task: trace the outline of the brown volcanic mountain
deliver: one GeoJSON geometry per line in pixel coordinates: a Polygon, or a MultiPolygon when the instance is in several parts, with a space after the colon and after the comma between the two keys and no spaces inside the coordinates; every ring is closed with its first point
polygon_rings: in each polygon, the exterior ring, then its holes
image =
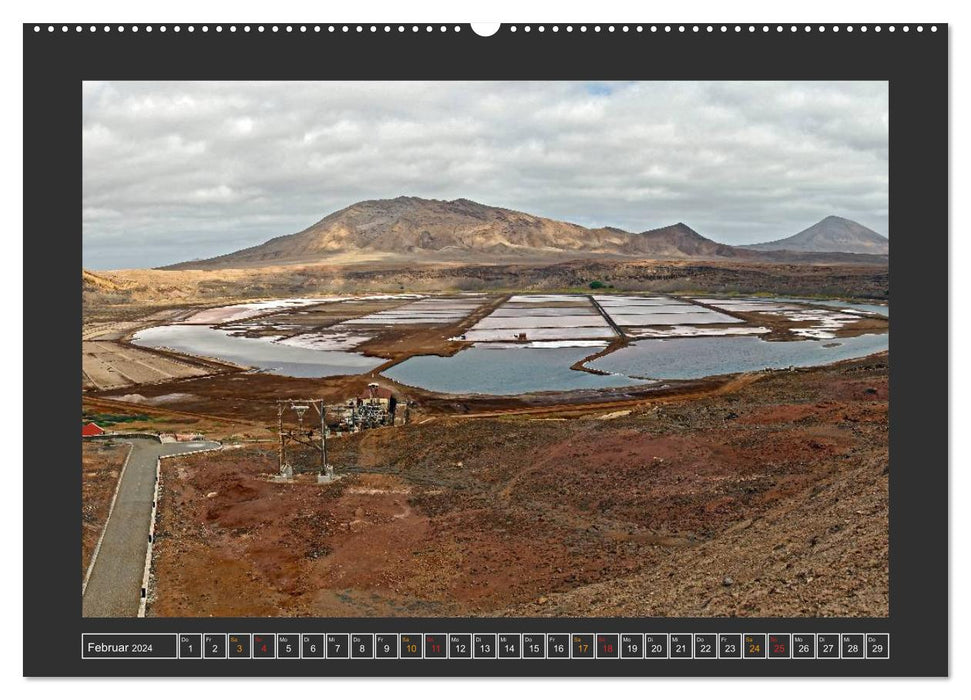
{"type": "Polygon", "coordinates": [[[678,258],[682,257],[713,258],[757,258],[757,256],[735,247],[718,243],[702,236],[685,224],[680,222],[674,225],[646,231],[635,236],[628,247],[631,252],[644,254],[653,257],[669,257],[678,258]]]}
{"type": "Polygon", "coordinates": [[[461,199],[447,201],[398,196],[394,199],[363,201],[331,214],[301,232],[272,239],[263,244],[211,259],[175,264],[169,269],[209,269],[319,262],[352,262],[356,260],[490,262],[524,260],[555,260],[611,256],[651,258],[735,257],[756,258],[757,254],[716,243],[701,236],[683,224],[636,234],[614,228],[591,228],[461,199]]]}
{"type": "Polygon", "coordinates": [[[854,222],[832,216],[798,235],[772,243],[743,246],[723,245],[702,236],[683,223],[637,233],[611,227],[591,228],[461,199],[448,201],[399,196],[394,199],[363,201],[333,213],[301,232],[274,238],[262,244],[214,258],[171,265],[161,269],[206,270],[316,264],[342,265],[380,262],[417,264],[442,262],[476,264],[546,263],[603,258],[674,260],[684,259],[816,263],[886,263],[886,239],[854,222]]]}
{"type": "Polygon", "coordinates": [[[828,216],[810,227],[790,237],[774,241],[740,246],[751,250],[770,251],[793,251],[815,253],[833,252],[884,255],[889,255],[889,242],[887,238],[856,222],[837,216],[828,216]]]}

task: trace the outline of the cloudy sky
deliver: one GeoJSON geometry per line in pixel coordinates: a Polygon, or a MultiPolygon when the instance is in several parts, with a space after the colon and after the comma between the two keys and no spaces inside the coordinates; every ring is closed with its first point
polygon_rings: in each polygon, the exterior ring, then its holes
{"type": "Polygon", "coordinates": [[[756,242],[789,236],[831,214],[845,216],[888,235],[888,91],[886,82],[603,82],[397,83],[87,82],[83,90],[83,255],[87,268],[151,267],[229,252],[305,228],[331,212],[361,200],[409,195],[441,199],[465,198],[589,226],[613,226],[639,232],[682,220],[707,237],[726,243],[756,242]]]}

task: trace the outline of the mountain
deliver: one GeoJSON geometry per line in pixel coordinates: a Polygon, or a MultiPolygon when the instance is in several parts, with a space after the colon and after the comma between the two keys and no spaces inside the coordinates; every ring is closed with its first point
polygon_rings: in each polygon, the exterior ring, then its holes
{"type": "Polygon", "coordinates": [[[750,250],[765,251],[794,251],[816,253],[828,252],[889,255],[889,239],[858,223],[838,216],[828,216],[812,226],[792,236],[775,241],[739,246],[750,250]]]}
{"type": "Polygon", "coordinates": [[[745,251],[733,246],[721,244],[704,237],[682,222],[674,225],[642,232],[634,238],[628,248],[632,252],[649,254],[653,257],[741,258],[754,258],[758,256],[747,255],[745,251]]]}
{"type": "Polygon", "coordinates": [[[610,227],[592,229],[504,208],[488,206],[465,199],[447,201],[407,197],[362,201],[327,216],[303,231],[271,239],[263,244],[206,260],[181,263],[165,269],[203,269],[262,266],[302,263],[384,259],[392,261],[416,260],[476,262],[584,258],[602,256],[684,258],[707,257],[757,257],[751,252],[715,243],[682,224],[637,234],[610,227]]]}
{"type": "Polygon", "coordinates": [[[559,261],[602,258],[614,258],[819,262],[877,262],[887,251],[887,239],[851,221],[832,216],[797,235],[771,243],[734,247],[709,240],[683,223],[637,233],[611,227],[591,228],[462,199],[448,201],[407,197],[391,199],[362,201],[330,214],[303,231],[270,239],[262,244],[217,257],[180,263],[162,269],[224,269],[322,263],[337,265],[371,262],[416,263],[452,262],[482,264],[559,261]],[[871,253],[867,260],[853,258],[855,253],[871,253]]]}

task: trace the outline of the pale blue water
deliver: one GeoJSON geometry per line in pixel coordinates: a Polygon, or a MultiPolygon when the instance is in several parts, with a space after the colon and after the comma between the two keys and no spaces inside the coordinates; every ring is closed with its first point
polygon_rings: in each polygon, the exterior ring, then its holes
{"type": "MultiPolygon", "coordinates": [[[[835,339],[770,342],[754,337],[728,337],[645,339],[589,363],[590,368],[611,373],[605,376],[570,369],[571,365],[597,351],[590,348],[468,348],[451,357],[425,356],[413,357],[383,373],[401,383],[443,393],[509,395],[545,391],[564,391],[632,386],[651,380],[691,379],[772,368],[815,366],[863,356],[888,349],[888,333],[835,339]]],[[[368,373],[385,361],[352,352],[332,351],[283,345],[262,339],[233,336],[230,331],[195,325],[169,325],[142,330],[133,337],[133,344],[162,348],[230,361],[285,376],[319,377],[368,373]]],[[[808,302],[838,308],[854,308],[889,315],[889,308],[881,305],[813,301],[808,302]]],[[[781,297],[776,301],[801,301],[781,297]]]]}
{"type": "Polygon", "coordinates": [[[818,340],[805,340],[786,342],[772,342],[753,337],[720,337],[641,340],[589,363],[590,368],[631,376],[654,379],[694,379],[715,375],[783,368],[816,366],[868,355],[888,349],[889,334],[870,334],[855,337],[818,340]]]}
{"type": "Polygon", "coordinates": [[[367,372],[384,363],[383,359],[367,357],[358,353],[321,350],[284,345],[261,339],[230,335],[230,331],[216,329],[209,326],[189,325],[168,325],[141,330],[132,337],[132,344],[158,348],[165,348],[186,353],[219,359],[264,370],[274,374],[296,377],[319,377],[361,374],[367,372]]]}
{"type": "Polygon", "coordinates": [[[605,376],[569,369],[575,362],[594,353],[597,349],[583,348],[491,348],[471,347],[450,357],[428,356],[413,357],[381,373],[400,383],[442,393],[508,395],[545,391],[562,391],[630,386],[644,382],[624,376],[605,376]]]}

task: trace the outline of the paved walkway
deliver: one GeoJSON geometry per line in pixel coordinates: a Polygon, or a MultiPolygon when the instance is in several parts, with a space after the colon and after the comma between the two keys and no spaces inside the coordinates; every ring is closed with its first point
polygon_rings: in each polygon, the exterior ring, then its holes
{"type": "Polygon", "coordinates": [[[133,445],[112,510],[83,595],[82,610],[83,617],[136,617],[138,611],[148,540],[155,484],[156,464],[159,456],[185,453],[218,447],[218,443],[205,441],[185,443],[163,443],[150,439],[129,438],[122,441],[133,445]]]}

